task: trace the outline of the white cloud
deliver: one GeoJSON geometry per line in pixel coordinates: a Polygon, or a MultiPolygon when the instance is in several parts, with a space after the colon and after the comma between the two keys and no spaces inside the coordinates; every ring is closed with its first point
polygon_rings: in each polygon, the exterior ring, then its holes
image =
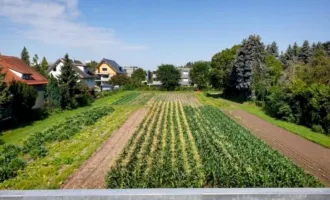
{"type": "Polygon", "coordinates": [[[132,45],[126,44],[117,38],[113,30],[109,28],[91,26],[84,23],[78,22],[77,18],[80,14],[78,7],[78,0],[3,0],[2,5],[0,5],[0,16],[5,17],[15,23],[18,24],[24,25],[24,27],[20,33],[26,38],[40,41],[49,44],[59,44],[71,47],[86,47],[94,49],[98,48],[105,44],[121,50],[141,50],[146,48],[140,45],[132,45]]]}

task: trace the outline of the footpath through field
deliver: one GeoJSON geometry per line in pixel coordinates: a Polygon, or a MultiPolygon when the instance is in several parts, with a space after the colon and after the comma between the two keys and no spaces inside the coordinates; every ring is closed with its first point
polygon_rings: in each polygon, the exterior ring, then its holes
{"type": "Polygon", "coordinates": [[[105,187],[105,177],[111,166],[114,162],[118,155],[123,149],[134,132],[147,114],[151,104],[147,103],[145,106],[139,109],[130,115],[123,125],[111,135],[95,153],[74,173],[69,178],[61,187],[63,189],[97,189],[105,187]]]}
{"type": "Polygon", "coordinates": [[[253,134],[265,141],[268,144],[285,156],[287,157],[297,165],[305,169],[309,173],[316,177],[327,186],[330,187],[330,149],[325,148],[319,145],[309,141],[295,134],[289,132],[263,120],[249,113],[242,110],[234,110],[230,112],[232,116],[236,118],[238,122],[251,130],[253,134]]]}

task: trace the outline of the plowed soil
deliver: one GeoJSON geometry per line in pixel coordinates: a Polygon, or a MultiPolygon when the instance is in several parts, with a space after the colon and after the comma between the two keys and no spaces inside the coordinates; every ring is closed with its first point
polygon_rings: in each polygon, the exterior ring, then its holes
{"type": "Polygon", "coordinates": [[[150,102],[148,104],[131,114],[122,126],[112,134],[94,154],[74,173],[69,178],[61,187],[63,189],[95,189],[104,188],[105,184],[105,177],[111,166],[114,164],[117,157],[121,152],[143,119],[147,114],[150,107],[150,102]]]}
{"type": "Polygon", "coordinates": [[[244,126],[251,130],[252,133],[264,141],[269,145],[280,152],[280,153],[288,158],[294,163],[298,166],[304,168],[306,172],[312,174],[328,187],[330,186],[330,149],[326,148],[314,143],[307,140],[297,135],[287,131],[263,120],[253,115],[242,110],[235,110],[230,112],[230,113],[236,120],[244,126]]]}

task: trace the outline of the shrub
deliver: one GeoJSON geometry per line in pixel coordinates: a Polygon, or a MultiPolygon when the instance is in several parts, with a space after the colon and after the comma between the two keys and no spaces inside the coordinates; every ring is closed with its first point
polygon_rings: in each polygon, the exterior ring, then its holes
{"type": "Polygon", "coordinates": [[[312,131],[320,133],[325,133],[321,125],[314,125],[311,127],[312,131]]]}
{"type": "Polygon", "coordinates": [[[12,81],[9,85],[9,90],[12,95],[13,95],[12,106],[12,112],[15,118],[19,120],[24,120],[28,119],[28,118],[33,106],[35,105],[35,103],[37,96],[37,91],[32,87],[24,83],[16,81],[12,81]]]}

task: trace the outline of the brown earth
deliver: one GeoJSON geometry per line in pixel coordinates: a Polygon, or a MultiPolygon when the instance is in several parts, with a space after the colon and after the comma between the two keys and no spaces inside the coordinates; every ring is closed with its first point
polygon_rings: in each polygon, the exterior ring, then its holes
{"type": "Polygon", "coordinates": [[[263,120],[253,115],[242,110],[234,110],[228,113],[234,117],[236,121],[251,130],[252,133],[263,140],[273,148],[277,150],[283,155],[290,159],[294,163],[298,166],[304,168],[306,172],[313,175],[319,179],[324,184],[329,187],[330,185],[330,149],[321,146],[317,144],[307,140],[297,135],[287,131],[263,120]]]}
{"type": "Polygon", "coordinates": [[[71,175],[68,179],[61,187],[63,189],[97,189],[105,187],[105,177],[111,166],[114,164],[117,157],[122,151],[129,140],[144,118],[147,114],[151,105],[150,101],[147,105],[139,109],[130,115],[123,125],[117,130],[112,133],[112,134],[92,156],[87,160],[84,163],[78,170],[71,175]]]}

